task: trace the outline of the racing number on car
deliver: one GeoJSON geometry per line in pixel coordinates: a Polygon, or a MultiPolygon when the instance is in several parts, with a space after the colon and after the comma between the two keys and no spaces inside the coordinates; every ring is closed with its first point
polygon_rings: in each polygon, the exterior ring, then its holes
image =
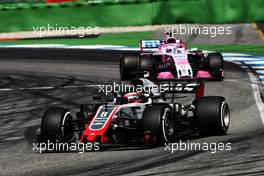
{"type": "Polygon", "coordinates": [[[104,107],[100,108],[100,112],[98,112],[98,113],[91,125],[91,129],[96,130],[103,128],[103,127],[106,123],[108,119],[109,119],[112,112],[114,111],[115,107],[116,106],[114,106],[105,108],[104,107]]]}
{"type": "Polygon", "coordinates": [[[109,112],[102,112],[100,116],[101,117],[106,117],[108,113],[109,112]]]}

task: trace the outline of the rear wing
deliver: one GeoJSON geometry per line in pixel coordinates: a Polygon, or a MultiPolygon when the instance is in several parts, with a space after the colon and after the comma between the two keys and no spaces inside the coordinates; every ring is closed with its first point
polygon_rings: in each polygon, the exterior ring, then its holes
{"type": "Polygon", "coordinates": [[[201,79],[179,79],[163,80],[159,80],[158,84],[157,82],[154,83],[149,80],[145,78],[138,78],[133,80],[132,80],[131,84],[135,86],[137,86],[139,85],[150,89],[151,94],[155,96],[162,96],[169,93],[175,94],[176,93],[195,93],[197,98],[205,96],[204,95],[204,82],[207,80],[201,79]]]}
{"type": "Polygon", "coordinates": [[[162,81],[162,79],[159,84],[160,92],[161,94],[174,93],[195,93],[197,98],[205,96],[204,95],[204,81],[206,80],[198,79],[191,79],[185,80],[187,79],[184,79],[180,80],[166,80],[162,81]]]}
{"type": "Polygon", "coordinates": [[[141,40],[140,43],[140,48],[141,52],[146,51],[153,52],[157,50],[163,42],[162,40],[141,40]]]}

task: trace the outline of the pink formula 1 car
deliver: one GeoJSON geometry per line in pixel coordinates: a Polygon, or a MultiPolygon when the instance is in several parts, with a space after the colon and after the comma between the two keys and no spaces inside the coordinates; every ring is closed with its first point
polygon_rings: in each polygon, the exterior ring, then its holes
{"type": "Polygon", "coordinates": [[[145,77],[153,80],[170,79],[182,79],[203,78],[217,80],[222,80],[224,77],[224,65],[223,56],[219,53],[209,53],[195,49],[187,50],[186,48],[186,44],[172,37],[167,37],[163,40],[144,40],[140,41],[140,45],[141,51],[140,55],[122,55],[120,61],[120,74],[122,80],[130,80],[136,77],[145,77]]]}

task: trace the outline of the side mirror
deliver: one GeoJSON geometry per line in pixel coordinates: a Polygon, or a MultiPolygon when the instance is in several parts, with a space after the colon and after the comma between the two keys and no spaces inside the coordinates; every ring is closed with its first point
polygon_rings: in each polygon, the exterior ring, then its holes
{"type": "Polygon", "coordinates": [[[101,101],[102,100],[102,96],[100,95],[93,95],[92,99],[95,100],[101,101]]]}

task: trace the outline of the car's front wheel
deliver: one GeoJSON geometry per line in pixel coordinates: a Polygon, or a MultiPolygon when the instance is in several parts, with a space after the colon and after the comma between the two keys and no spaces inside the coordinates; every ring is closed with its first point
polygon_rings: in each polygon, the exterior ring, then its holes
{"type": "Polygon", "coordinates": [[[154,57],[151,55],[142,55],[139,60],[139,70],[144,72],[148,72],[149,76],[148,76],[151,80],[155,80],[157,75],[154,63],[154,57]]]}
{"type": "Polygon", "coordinates": [[[121,80],[130,80],[134,79],[134,77],[136,74],[138,70],[138,64],[139,66],[138,62],[139,58],[137,55],[122,55],[120,59],[120,74],[121,80]]]}
{"type": "Polygon", "coordinates": [[[208,60],[209,71],[215,80],[219,80],[220,81],[224,78],[224,74],[223,70],[224,68],[224,64],[223,57],[221,53],[209,53],[207,58],[208,60]]]}
{"type": "Polygon", "coordinates": [[[64,108],[58,107],[49,107],[44,113],[41,123],[41,138],[47,140],[53,141],[57,141],[70,142],[74,135],[74,131],[73,120],[72,116],[69,110],[64,108]]]}

